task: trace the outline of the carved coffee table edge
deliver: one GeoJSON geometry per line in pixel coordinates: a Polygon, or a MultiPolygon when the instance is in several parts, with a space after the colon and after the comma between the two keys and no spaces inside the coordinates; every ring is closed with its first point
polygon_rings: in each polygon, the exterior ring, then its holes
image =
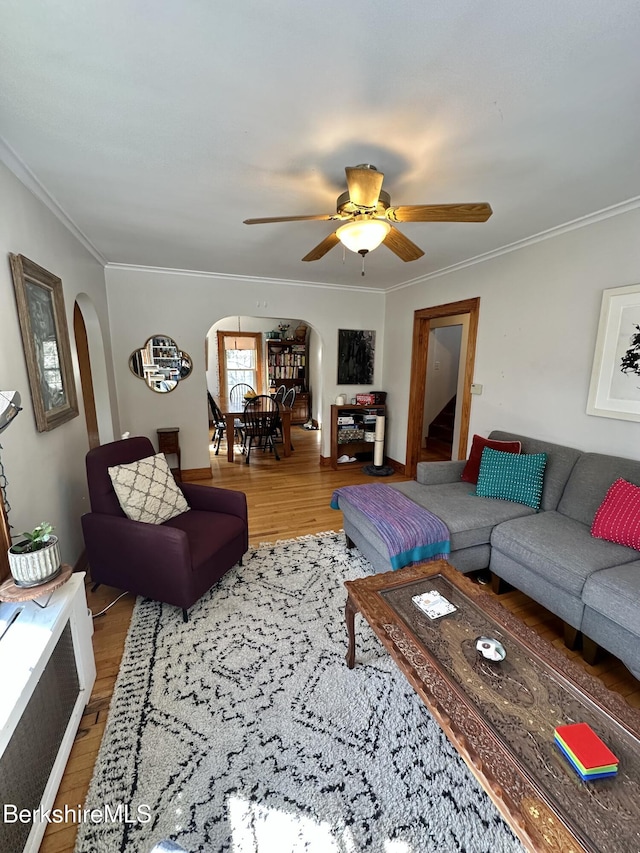
{"type": "Polygon", "coordinates": [[[498,599],[475,584],[467,577],[444,560],[437,560],[379,574],[373,574],[356,580],[343,582],[348,592],[345,612],[349,641],[347,664],[351,668],[355,663],[355,612],[361,612],[361,605],[366,607],[366,602],[373,602],[380,591],[392,586],[428,579],[432,576],[441,574],[461,592],[469,597],[483,610],[538,658],[551,666],[558,675],[588,696],[593,702],[631,732],[635,737],[640,738],[640,710],[630,705],[622,695],[610,690],[601,680],[587,672],[581,665],[572,660],[503,606],[498,599]],[[348,614],[348,608],[354,611],[348,614]]]}
{"type": "Polygon", "coordinates": [[[548,801],[544,792],[491,730],[459,685],[455,684],[440,668],[436,659],[427,654],[401,618],[379,595],[380,591],[440,575],[448,579],[458,590],[467,595],[536,656],[554,668],[562,678],[579,689],[632,732],[635,710],[596,679],[583,670],[503,607],[499,602],[443,561],[439,561],[345,582],[348,594],[345,612],[349,637],[347,665],[353,667],[355,660],[355,612],[365,610],[364,617],[471,771],[528,851],[575,853],[589,850],[572,833],[548,801]]]}
{"type": "Polygon", "coordinates": [[[481,786],[527,850],[537,853],[589,853],[589,849],[581,844],[572,834],[546,800],[544,794],[523,769],[517,759],[495,734],[460,687],[451,681],[435,662],[430,659],[399,624],[382,625],[387,635],[386,639],[372,627],[394,659],[402,672],[481,786]],[[398,651],[409,665],[405,667],[398,658],[398,651]]]}

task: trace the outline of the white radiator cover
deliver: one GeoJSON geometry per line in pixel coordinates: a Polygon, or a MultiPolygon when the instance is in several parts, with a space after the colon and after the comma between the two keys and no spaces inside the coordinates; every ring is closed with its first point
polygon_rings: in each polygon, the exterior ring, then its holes
{"type": "Polygon", "coordinates": [[[0,603],[0,644],[0,785],[0,850],[36,852],[46,828],[45,821],[25,822],[4,819],[7,805],[32,811],[49,809],[53,804],[82,714],[90,697],[96,674],[92,643],[93,625],[86,601],[83,573],[75,573],[66,584],[53,593],[47,606],[43,609],[33,602],[0,603]]]}

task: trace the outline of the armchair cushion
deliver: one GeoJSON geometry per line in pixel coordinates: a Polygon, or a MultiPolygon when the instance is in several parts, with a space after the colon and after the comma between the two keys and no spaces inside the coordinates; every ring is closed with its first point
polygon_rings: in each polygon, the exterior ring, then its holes
{"type": "Polygon", "coordinates": [[[159,453],[154,455],[125,464],[109,467],[108,472],[119,502],[126,516],[132,520],[155,524],[160,524],[189,510],[189,506],[183,493],[177,485],[163,453],[159,453]]]}

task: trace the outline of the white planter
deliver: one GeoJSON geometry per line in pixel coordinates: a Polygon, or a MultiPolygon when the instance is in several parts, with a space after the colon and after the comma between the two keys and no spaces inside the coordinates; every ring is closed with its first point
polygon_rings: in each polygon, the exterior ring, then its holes
{"type": "Polygon", "coordinates": [[[37,586],[53,578],[59,573],[61,566],[61,561],[58,541],[57,537],[52,535],[47,545],[43,548],[32,552],[16,553],[9,549],[8,556],[11,573],[17,586],[28,587],[37,586]]]}

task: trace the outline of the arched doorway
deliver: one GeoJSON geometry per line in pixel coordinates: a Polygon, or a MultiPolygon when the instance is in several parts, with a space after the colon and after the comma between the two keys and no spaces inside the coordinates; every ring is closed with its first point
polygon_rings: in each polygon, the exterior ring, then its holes
{"type": "Polygon", "coordinates": [[[114,433],[102,332],[94,306],[87,294],[78,294],[74,306],[74,334],[78,359],[88,438],[90,448],[114,440],[114,433]]]}
{"type": "MultiPolygon", "coordinates": [[[[244,345],[253,347],[252,341],[259,341],[256,345],[261,369],[255,372],[256,390],[260,393],[273,393],[282,380],[297,387],[302,393],[296,392],[296,413],[292,423],[298,428],[306,424],[315,429],[321,426],[321,404],[323,392],[322,355],[323,342],[320,335],[313,325],[305,319],[292,318],[284,319],[255,316],[236,316],[232,315],[215,320],[208,331],[205,340],[205,369],[207,389],[214,398],[218,399],[228,391],[229,381],[222,377],[220,367],[226,352],[225,341],[229,340],[231,350],[236,347],[235,339],[247,338],[244,345]],[[299,371],[299,344],[306,349],[303,380],[299,371]],[[271,337],[281,327],[285,327],[283,340],[271,337]],[[296,353],[291,353],[287,343],[295,344],[296,353]],[[304,336],[300,337],[303,325],[305,329],[304,336]],[[300,398],[307,401],[300,407],[300,398]]],[[[242,377],[242,381],[249,381],[247,377],[242,377]]]]}

